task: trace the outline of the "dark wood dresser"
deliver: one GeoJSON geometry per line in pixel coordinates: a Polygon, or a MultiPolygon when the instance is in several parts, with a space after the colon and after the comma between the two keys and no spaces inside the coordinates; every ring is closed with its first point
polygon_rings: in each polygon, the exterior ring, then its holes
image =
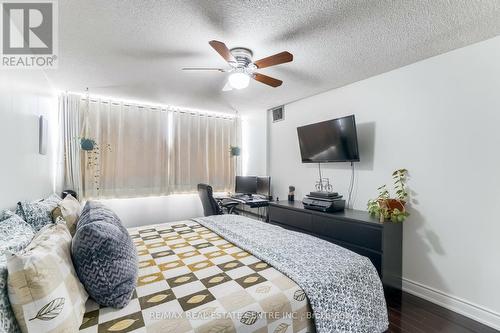
{"type": "Polygon", "coordinates": [[[291,230],[303,232],[331,242],[364,256],[368,257],[376,268],[385,287],[401,289],[402,265],[402,224],[389,222],[381,223],[364,211],[354,210],[347,210],[341,212],[327,213],[304,209],[301,201],[290,202],[286,201],[270,202],[269,211],[269,222],[291,230]]]}

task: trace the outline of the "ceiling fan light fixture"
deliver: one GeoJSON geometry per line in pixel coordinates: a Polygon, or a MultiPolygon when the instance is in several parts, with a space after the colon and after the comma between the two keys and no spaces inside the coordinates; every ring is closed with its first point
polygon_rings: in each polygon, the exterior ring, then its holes
{"type": "Polygon", "coordinates": [[[243,89],[249,86],[250,77],[247,74],[239,72],[235,73],[233,73],[229,76],[228,81],[230,85],[233,89],[243,89]]]}
{"type": "Polygon", "coordinates": [[[235,89],[243,89],[248,87],[250,79],[252,79],[274,88],[281,86],[283,81],[274,78],[260,73],[256,73],[255,70],[282,64],[293,61],[293,55],[287,51],[284,51],[253,62],[253,53],[249,48],[239,47],[229,49],[222,41],[212,40],[208,43],[227,63],[231,68],[226,69],[222,68],[198,67],[191,67],[181,68],[184,70],[194,70],[217,71],[230,74],[226,83],[222,90],[227,91],[235,89]]]}

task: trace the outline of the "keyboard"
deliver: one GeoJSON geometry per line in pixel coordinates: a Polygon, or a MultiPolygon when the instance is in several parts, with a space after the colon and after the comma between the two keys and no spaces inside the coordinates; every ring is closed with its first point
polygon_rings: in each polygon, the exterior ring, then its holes
{"type": "Polygon", "coordinates": [[[232,195],[231,198],[248,201],[248,202],[252,202],[269,201],[263,196],[259,195],[255,195],[251,196],[244,194],[234,194],[236,195],[232,195]]]}

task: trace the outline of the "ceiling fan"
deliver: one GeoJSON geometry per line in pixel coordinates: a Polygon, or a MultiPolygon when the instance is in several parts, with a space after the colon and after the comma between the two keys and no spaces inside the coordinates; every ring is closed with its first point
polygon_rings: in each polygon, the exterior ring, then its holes
{"type": "Polygon", "coordinates": [[[275,88],[281,85],[283,81],[271,77],[263,74],[257,73],[256,70],[293,61],[293,55],[286,51],[255,61],[252,60],[253,54],[249,48],[238,47],[230,49],[221,41],[212,40],[209,43],[212,48],[223,57],[231,67],[226,69],[222,68],[192,67],[182,68],[182,70],[196,70],[215,71],[231,73],[225,86],[222,90],[226,91],[234,89],[241,89],[246,88],[249,84],[250,78],[275,88]]]}

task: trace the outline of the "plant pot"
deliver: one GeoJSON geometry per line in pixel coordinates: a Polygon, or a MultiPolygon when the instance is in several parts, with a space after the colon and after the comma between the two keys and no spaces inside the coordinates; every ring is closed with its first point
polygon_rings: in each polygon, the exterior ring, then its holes
{"type": "Polygon", "coordinates": [[[398,199],[388,199],[387,202],[387,206],[391,212],[392,211],[396,209],[397,209],[402,212],[406,211],[405,210],[405,202],[398,199]]]}
{"type": "Polygon", "coordinates": [[[231,156],[240,156],[241,152],[241,148],[236,146],[231,146],[230,148],[230,152],[231,156]]]}
{"type": "MultiPolygon", "coordinates": [[[[394,199],[390,198],[392,199],[382,199],[378,200],[380,208],[386,209],[389,214],[389,218],[387,219],[391,220],[391,217],[394,211],[397,210],[402,213],[406,212],[405,206],[406,202],[398,199],[394,199]]],[[[381,212],[380,217],[380,222],[382,223],[386,220],[385,216],[381,212]]]]}
{"type": "Polygon", "coordinates": [[[95,146],[95,141],[92,139],[82,138],[80,142],[81,148],[82,150],[86,151],[90,151],[94,150],[95,146]]]}

